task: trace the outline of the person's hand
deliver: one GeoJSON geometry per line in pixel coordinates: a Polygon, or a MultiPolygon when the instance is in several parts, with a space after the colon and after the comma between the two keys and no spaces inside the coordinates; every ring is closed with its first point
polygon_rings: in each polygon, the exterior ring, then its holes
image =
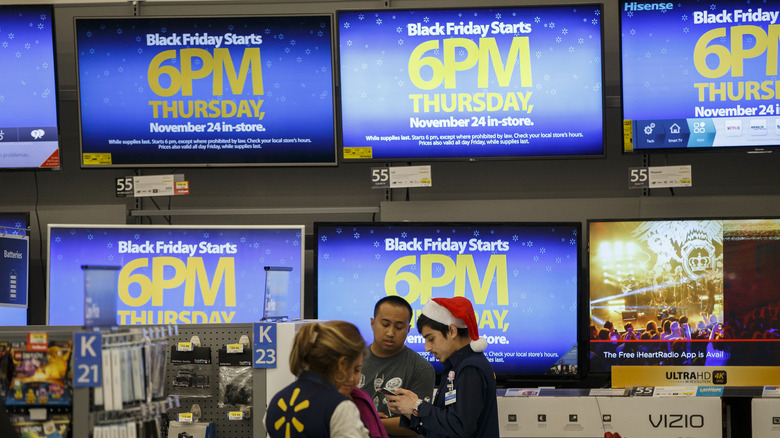
{"type": "Polygon", "coordinates": [[[378,412],[378,415],[380,419],[390,418],[387,415],[382,412],[378,412]]]}
{"type": "Polygon", "coordinates": [[[414,392],[401,388],[395,389],[395,396],[386,396],[389,411],[395,414],[399,414],[409,417],[411,416],[419,397],[414,392]]]}

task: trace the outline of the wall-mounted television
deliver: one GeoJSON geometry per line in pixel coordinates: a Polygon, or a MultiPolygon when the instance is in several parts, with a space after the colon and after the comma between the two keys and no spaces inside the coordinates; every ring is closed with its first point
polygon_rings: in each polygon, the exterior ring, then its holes
{"type": "Polygon", "coordinates": [[[303,226],[143,226],[63,225],[49,225],[48,325],[84,325],[86,319],[100,320],[108,314],[115,325],[213,323],[246,323],[259,321],[263,318],[268,270],[283,269],[289,272],[283,286],[275,282],[274,303],[285,310],[285,317],[290,320],[300,318],[303,286],[303,226]]]}
{"type": "MultiPolygon", "coordinates": [[[[24,252],[22,261],[26,264],[23,270],[10,265],[20,261],[18,254],[22,248],[18,248],[10,252],[7,257],[4,252],[0,252],[3,260],[0,260],[0,275],[5,279],[0,286],[0,309],[0,326],[26,326],[28,319],[27,302],[29,282],[29,251],[24,252]],[[9,265],[6,271],[4,262],[7,258],[9,265]],[[22,306],[19,300],[23,295],[25,300],[22,306]],[[14,300],[11,300],[11,293],[13,289],[14,300]]],[[[21,238],[29,235],[28,230],[29,222],[29,213],[15,212],[0,212],[0,238],[21,238]]],[[[15,247],[20,245],[24,242],[8,240],[15,247]]]]}
{"type": "Polygon", "coordinates": [[[615,365],[739,366],[744,365],[780,366],[780,297],[777,293],[780,276],[780,219],[707,219],[629,220],[596,220],[588,222],[590,325],[590,371],[607,372],[615,365]]]}
{"type": "Polygon", "coordinates": [[[344,11],[338,12],[342,161],[374,160],[393,161],[452,159],[469,160],[530,157],[604,156],[604,97],[602,51],[602,5],[537,7],[344,11]]]}
{"type": "Polygon", "coordinates": [[[53,32],[52,7],[48,5],[1,5],[0,13],[0,88],[0,169],[55,169],[60,167],[57,110],[57,95],[53,32]]]}
{"type": "Polygon", "coordinates": [[[78,69],[82,167],[138,167],[332,165],[337,164],[334,114],[335,102],[331,28],[332,15],[303,16],[264,16],[136,18],[79,18],[75,20],[78,69]]]}
{"type": "MultiPolygon", "coordinates": [[[[396,223],[315,223],[315,262],[317,318],[329,320],[336,319],[349,321],[357,325],[369,344],[373,339],[370,323],[376,301],[388,295],[397,295],[407,299],[414,311],[413,324],[430,298],[464,296],[471,300],[477,314],[480,334],[487,337],[488,347],[485,353],[500,381],[506,382],[513,379],[574,377],[579,374],[578,341],[578,316],[580,223],[422,223],[400,222],[396,223]]],[[[414,325],[405,341],[408,346],[429,360],[441,372],[441,365],[425,351],[424,342],[414,325]]]]}
{"type": "Polygon", "coordinates": [[[780,108],[777,104],[778,90],[777,72],[778,40],[780,33],[777,24],[780,4],[765,1],[754,3],[742,0],[707,2],[689,0],[648,3],[620,0],[620,13],[623,117],[624,121],[624,152],[731,150],[768,151],[780,144],[780,108]]]}

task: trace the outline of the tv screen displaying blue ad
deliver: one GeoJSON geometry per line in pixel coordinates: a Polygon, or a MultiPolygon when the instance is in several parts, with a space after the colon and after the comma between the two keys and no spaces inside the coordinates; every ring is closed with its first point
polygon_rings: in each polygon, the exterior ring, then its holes
{"type": "Polygon", "coordinates": [[[286,296],[275,295],[273,299],[287,310],[286,319],[301,318],[303,239],[303,226],[244,226],[238,227],[49,225],[48,321],[50,325],[85,325],[85,319],[98,325],[106,325],[106,312],[117,325],[210,323],[246,323],[259,321],[263,318],[268,267],[289,270],[284,290],[286,296]]]}
{"type": "Polygon", "coordinates": [[[317,318],[347,320],[357,325],[368,344],[373,341],[370,322],[376,302],[385,296],[396,295],[408,300],[414,312],[406,344],[441,370],[440,364],[425,351],[424,341],[417,331],[416,322],[424,305],[432,298],[462,296],[472,301],[477,317],[479,334],[486,338],[488,346],[485,352],[496,374],[502,378],[577,375],[579,366],[577,342],[580,223],[526,223],[315,223],[316,242],[317,318]]]}
{"type": "Polygon", "coordinates": [[[590,323],[590,370],[596,372],[607,372],[616,365],[725,366],[780,366],[780,326],[777,321],[780,304],[776,288],[780,278],[780,219],[713,219],[606,221],[589,221],[590,323]]]}
{"type": "Polygon", "coordinates": [[[57,96],[52,15],[52,7],[41,5],[2,5],[0,11],[0,115],[0,169],[15,169],[60,168],[57,114],[57,96]]]}
{"type": "Polygon", "coordinates": [[[334,111],[335,107],[331,15],[312,16],[123,18],[76,19],[76,32],[81,128],[82,167],[106,167],[332,165],[337,164],[334,111]]]}
{"type": "Polygon", "coordinates": [[[754,150],[768,149],[780,144],[780,108],[777,104],[778,91],[777,68],[780,4],[766,1],[752,3],[748,0],[732,0],[710,3],[689,0],[651,3],[620,0],[623,117],[624,121],[624,152],[642,152],[656,150],[732,150],[739,148],[754,150]]]}
{"type": "Polygon", "coordinates": [[[512,8],[340,11],[338,15],[338,35],[340,74],[341,123],[344,160],[477,159],[516,157],[603,156],[604,96],[602,58],[602,5],[579,5],[512,8]]]}

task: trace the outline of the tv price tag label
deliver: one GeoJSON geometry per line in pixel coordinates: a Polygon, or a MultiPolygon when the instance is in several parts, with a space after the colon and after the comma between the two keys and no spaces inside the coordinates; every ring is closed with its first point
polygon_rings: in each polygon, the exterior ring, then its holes
{"type": "Polygon", "coordinates": [[[121,177],[115,178],[115,183],[116,197],[124,197],[133,196],[134,178],[135,177],[129,176],[125,177],[121,177]]]}
{"type": "Polygon", "coordinates": [[[432,186],[431,168],[430,164],[423,166],[408,166],[386,167],[379,167],[371,168],[371,172],[372,188],[394,188],[417,187],[428,187],[432,186]]]}
{"type": "Polygon", "coordinates": [[[655,391],[655,387],[635,387],[631,389],[630,394],[631,396],[652,397],[655,391]]]}
{"type": "Polygon", "coordinates": [[[182,423],[192,423],[193,421],[193,414],[190,412],[186,413],[179,413],[178,416],[178,421],[182,423]]]}
{"type": "Polygon", "coordinates": [[[648,167],[630,167],[628,176],[629,186],[628,184],[629,189],[644,189],[649,188],[649,184],[648,167]]]}
{"type": "Polygon", "coordinates": [[[91,332],[87,333],[74,333],[74,387],[97,387],[101,386],[102,378],[102,335],[98,332],[91,332]]]}
{"type": "Polygon", "coordinates": [[[277,348],[276,323],[253,323],[253,363],[254,368],[277,368],[277,348]]]}
{"type": "Polygon", "coordinates": [[[115,178],[115,191],[116,197],[136,197],[157,196],[190,195],[189,181],[184,180],[184,174],[176,174],[174,175],[130,176],[115,178]]]}
{"type": "Polygon", "coordinates": [[[649,167],[649,182],[650,188],[683,187],[692,187],[692,174],[690,165],[686,165],[684,166],[661,166],[649,167]]]}
{"type": "Polygon", "coordinates": [[[240,411],[229,411],[228,414],[228,420],[231,421],[239,421],[244,419],[244,413],[240,411]]]}
{"type": "Polygon", "coordinates": [[[658,188],[681,187],[692,187],[692,170],[690,165],[683,166],[663,166],[641,167],[632,167],[628,169],[629,171],[628,179],[629,189],[643,189],[658,188]]]}
{"type": "Polygon", "coordinates": [[[371,167],[371,177],[372,189],[384,189],[390,187],[390,167],[371,167]]]}

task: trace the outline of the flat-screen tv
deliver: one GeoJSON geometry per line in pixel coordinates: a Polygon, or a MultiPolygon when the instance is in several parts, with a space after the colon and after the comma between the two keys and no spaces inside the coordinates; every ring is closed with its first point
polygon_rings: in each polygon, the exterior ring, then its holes
{"type": "Polygon", "coordinates": [[[264,16],[136,18],[79,18],[75,19],[78,71],[82,167],[145,167],[336,165],[334,80],[330,15],[264,16]]]}
{"type": "Polygon", "coordinates": [[[780,219],[707,219],[633,220],[589,220],[590,371],[607,372],[615,365],[738,366],[747,365],[780,366],[780,297],[776,291],[780,280],[780,219]]]}
{"type": "Polygon", "coordinates": [[[97,321],[104,325],[218,323],[246,323],[260,321],[269,302],[285,313],[273,313],[291,320],[300,318],[303,286],[303,226],[147,226],[63,225],[49,225],[48,325],[85,325],[85,321],[97,321]],[[283,285],[277,278],[269,278],[268,271],[283,270],[287,272],[283,285]],[[266,297],[269,282],[273,282],[273,297],[266,297]]]}
{"type": "Polygon", "coordinates": [[[1,212],[0,217],[0,275],[3,280],[0,284],[0,326],[27,326],[28,305],[29,269],[29,243],[28,239],[29,213],[1,212]]]}
{"type": "Polygon", "coordinates": [[[525,379],[573,377],[579,374],[578,345],[578,313],[580,234],[581,224],[577,223],[315,223],[315,261],[317,318],[347,320],[357,325],[368,343],[374,341],[370,323],[376,301],[386,296],[395,295],[405,298],[413,308],[414,316],[406,344],[431,362],[439,372],[442,368],[434,357],[425,352],[424,341],[418,332],[415,323],[423,307],[431,298],[464,296],[473,302],[481,335],[486,336],[489,345],[485,352],[500,382],[525,379]]]}
{"type": "Polygon", "coordinates": [[[542,6],[541,7],[340,11],[338,15],[342,161],[374,160],[379,161],[433,160],[437,159],[470,160],[530,157],[604,156],[604,97],[602,51],[602,5],[542,6]]]}
{"type": "Polygon", "coordinates": [[[1,5],[0,10],[0,95],[0,169],[56,169],[60,167],[57,110],[57,95],[53,32],[52,9],[51,5],[1,5]]]}
{"type": "Polygon", "coordinates": [[[752,3],[744,0],[728,0],[715,3],[690,0],[648,3],[620,0],[622,84],[622,101],[624,125],[624,151],[633,152],[707,150],[733,150],[768,151],[780,144],[780,108],[777,104],[778,91],[777,68],[780,3],[764,1],[752,3]]]}

